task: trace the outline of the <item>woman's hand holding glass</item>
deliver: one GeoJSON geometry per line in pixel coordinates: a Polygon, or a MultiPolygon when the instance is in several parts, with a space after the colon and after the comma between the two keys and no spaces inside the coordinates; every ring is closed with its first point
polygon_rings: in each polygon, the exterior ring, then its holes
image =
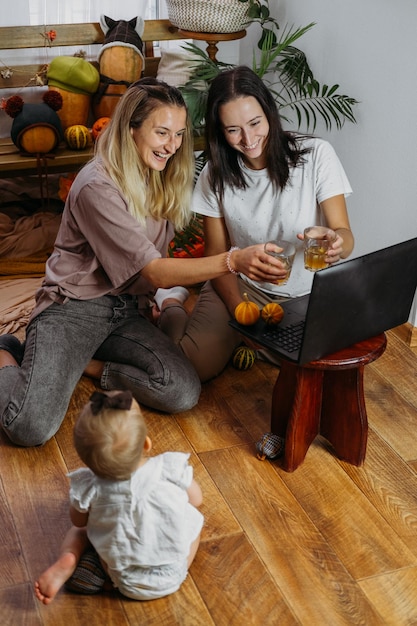
{"type": "Polygon", "coordinates": [[[238,273],[242,273],[252,280],[259,282],[263,282],[276,283],[285,279],[288,274],[288,267],[285,260],[273,256],[265,251],[265,244],[262,243],[233,251],[232,263],[234,268],[238,273]]]}
{"type": "Polygon", "coordinates": [[[336,236],[334,240],[329,248],[327,252],[327,260],[329,264],[337,263],[341,258],[343,250],[343,245],[344,241],[342,237],[336,232],[336,236]]]}
{"type": "Polygon", "coordinates": [[[305,229],[303,233],[299,233],[296,237],[305,243],[305,252],[304,256],[306,269],[313,271],[320,269],[337,262],[342,258],[344,238],[339,234],[330,228],[319,226],[312,226],[305,229]],[[324,239],[326,244],[325,251],[321,252],[321,260],[316,267],[313,260],[310,257],[314,258],[314,250],[319,247],[318,241],[324,239]],[[319,234],[319,240],[316,241],[314,233],[315,230],[320,230],[326,233],[323,235],[319,234]],[[309,250],[309,246],[306,243],[307,231],[310,238],[310,254],[308,254],[309,250]],[[313,240],[311,237],[310,230],[313,235],[313,240]]]}

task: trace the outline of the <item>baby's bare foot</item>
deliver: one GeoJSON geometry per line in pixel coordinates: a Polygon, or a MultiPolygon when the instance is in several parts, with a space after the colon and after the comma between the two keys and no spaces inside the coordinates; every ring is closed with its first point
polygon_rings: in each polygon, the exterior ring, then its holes
{"type": "Polygon", "coordinates": [[[43,603],[47,604],[51,603],[57,593],[63,585],[74,572],[77,564],[75,554],[68,552],[62,555],[53,565],[43,572],[35,583],[34,589],[36,597],[43,603]]]}

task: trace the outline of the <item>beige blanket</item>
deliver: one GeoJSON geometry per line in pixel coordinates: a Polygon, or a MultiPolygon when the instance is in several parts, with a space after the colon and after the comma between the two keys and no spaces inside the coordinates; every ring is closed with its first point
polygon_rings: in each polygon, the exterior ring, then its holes
{"type": "Polygon", "coordinates": [[[40,212],[29,216],[21,217],[15,220],[8,215],[0,212],[0,258],[13,258],[30,257],[42,251],[48,250],[52,250],[61,219],[61,215],[44,212],[40,212]]]}
{"type": "Polygon", "coordinates": [[[35,303],[35,293],[42,283],[45,270],[45,263],[52,249],[60,223],[61,216],[53,213],[40,212],[32,215],[14,219],[5,213],[0,213],[0,334],[21,332],[27,324],[30,315],[35,303]]]}
{"type": "Polygon", "coordinates": [[[43,278],[24,278],[22,279],[13,279],[5,281],[0,281],[0,334],[13,333],[26,326],[35,303],[35,293],[42,283],[43,278]]]}

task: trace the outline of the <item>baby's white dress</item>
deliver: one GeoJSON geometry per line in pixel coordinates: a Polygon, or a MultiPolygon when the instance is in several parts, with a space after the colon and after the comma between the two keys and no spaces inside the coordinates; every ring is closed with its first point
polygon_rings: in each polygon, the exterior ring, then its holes
{"type": "Polygon", "coordinates": [[[70,502],[75,509],[83,513],[88,513],[87,535],[101,559],[107,564],[109,577],[121,593],[134,599],[145,600],[161,597],[177,591],[187,575],[187,561],[191,545],[201,531],[205,519],[199,510],[190,504],[186,490],[192,482],[193,470],[188,462],[189,454],[178,452],[168,452],[149,459],[125,481],[115,481],[99,478],[89,468],[82,468],[70,473],[70,502]]]}

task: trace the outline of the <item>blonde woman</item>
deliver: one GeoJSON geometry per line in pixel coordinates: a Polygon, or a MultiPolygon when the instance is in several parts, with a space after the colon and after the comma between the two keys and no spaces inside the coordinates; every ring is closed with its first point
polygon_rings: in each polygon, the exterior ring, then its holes
{"type": "Polygon", "coordinates": [[[256,280],[276,280],[282,273],[282,267],[265,254],[262,243],[241,251],[238,268],[230,250],[207,258],[193,259],[167,258],[167,250],[175,229],[183,227],[189,219],[193,171],[192,138],[186,106],[179,90],[153,79],[142,79],[131,86],[120,101],[111,121],[97,143],[96,156],[78,173],[68,196],[54,250],[46,265],[46,275],[27,329],[25,347],[12,335],[0,336],[0,418],[3,429],[14,443],[24,446],[41,445],[56,433],[64,417],[73,391],[83,372],[97,379],[104,390],[129,389],[138,401],[154,409],[171,413],[188,410],[198,402],[201,381],[189,360],[150,319],[149,302],[160,287],[163,305],[177,305],[184,298],[185,288],[169,289],[176,285],[191,285],[222,276],[238,269],[256,280]]]}
{"type": "Polygon", "coordinates": [[[39,577],[35,584],[35,594],[41,602],[48,605],[65,582],[68,589],[86,594],[96,593],[104,588],[115,587],[125,596],[138,600],[148,600],[162,597],[177,591],[185,579],[198,548],[204,518],[197,508],[202,502],[201,489],[193,477],[193,471],[188,462],[189,455],[181,452],[167,452],[150,458],[152,444],[139,406],[129,391],[116,392],[95,392],[83,410],[74,428],[74,445],[81,459],[87,466],[70,473],[70,517],[74,525],[69,531],[63,543],[58,560],[39,577]]]}

